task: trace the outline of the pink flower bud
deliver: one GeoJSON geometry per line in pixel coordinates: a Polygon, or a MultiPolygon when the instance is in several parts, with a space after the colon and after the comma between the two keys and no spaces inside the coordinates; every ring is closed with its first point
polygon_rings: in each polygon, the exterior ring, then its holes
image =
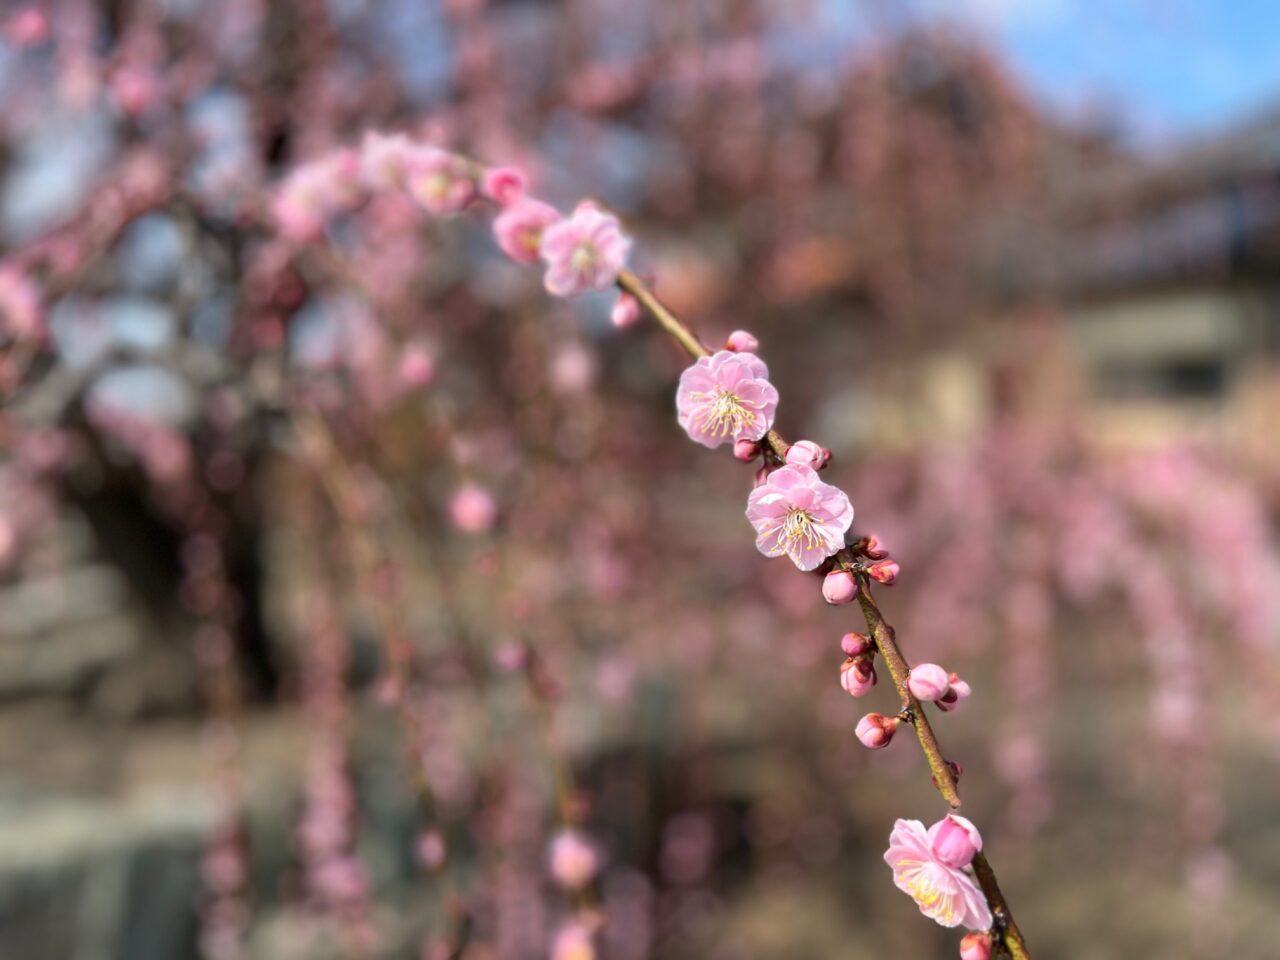
{"type": "Polygon", "coordinates": [[[829,604],[838,605],[850,603],[856,598],[858,591],[857,581],[852,574],[844,570],[834,570],[827,574],[823,581],[822,590],[824,598],[829,604]]]}
{"type": "Polygon", "coordinates": [[[961,679],[954,672],[949,675],[949,687],[947,693],[937,701],[937,706],[944,711],[949,711],[955,709],[957,705],[971,695],[971,689],[968,683],[961,679]]]}
{"type": "Polygon", "coordinates": [[[876,685],[877,677],[874,665],[870,660],[849,658],[841,665],[841,684],[844,690],[852,696],[857,697],[865,695],[876,685]]]}
{"type": "Polygon", "coordinates": [[[990,933],[984,931],[970,933],[961,939],[959,951],[961,960],[989,960],[992,955],[992,938],[990,933]]]}
{"type": "Polygon", "coordinates": [[[759,441],[743,439],[736,441],[733,450],[734,457],[740,461],[745,462],[752,462],[761,454],[761,446],[759,441]]]}
{"type": "Polygon", "coordinates": [[[600,865],[600,858],[594,845],[581,831],[571,828],[562,829],[553,839],[548,850],[548,868],[554,880],[567,889],[575,890],[583,887],[595,877],[600,865]]]}
{"type": "Polygon", "coordinates": [[[505,166],[488,169],[484,174],[481,183],[481,191],[484,196],[505,207],[521,199],[525,195],[526,179],[523,173],[514,167],[505,166]]]}
{"type": "Polygon", "coordinates": [[[978,830],[967,818],[954,814],[950,814],[928,829],[928,838],[932,852],[938,861],[949,867],[960,868],[967,866],[982,848],[982,839],[978,830]]]}
{"type": "Polygon", "coordinates": [[[888,558],[889,554],[875,534],[870,534],[866,537],[862,551],[864,555],[873,560],[882,560],[888,558]]]}
{"type": "Polygon", "coordinates": [[[841,640],[841,649],[848,657],[857,657],[871,650],[872,646],[870,639],[866,636],[855,632],[845,633],[841,640]]]}
{"type": "Polygon", "coordinates": [[[862,744],[870,749],[882,749],[889,744],[901,721],[896,717],[887,717],[873,712],[866,715],[860,720],[855,730],[855,734],[862,744]]]}
{"type": "Polygon", "coordinates": [[[491,528],[496,519],[497,507],[490,493],[479,486],[468,484],[457,491],[450,503],[449,509],[451,520],[458,529],[468,533],[478,533],[486,531],[491,528]]]}
{"type": "Polygon", "coordinates": [[[736,352],[753,353],[758,352],[759,342],[754,335],[742,330],[736,330],[730,334],[726,342],[726,349],[736,352]]]}
{"type": "Polygon", "coordinates": [[[410,343],[405,346],[400,355],[398,373],[400,380],[406,387],[417,388],[427,386],[434,377],[435,368],[432,355],[425,345],[418,343],[410,343]]]}
{"type": "Polygon", "coordinates": [[[895,581],[900,569],[899,564],[891,559],[883,559],[869,565],[866,570],[867,575],[878,582],[887,585],[892,585],[895,581]]]}
{"type": "Polygon", "coordinates": [[[634,325],[641,319],[642,315],[641,305],[636,298],[626,293],[621,293],[611,311],[610,317],[612,325],[616,328],[623,329],[634,325]]]}
{"type": "Polygon", "coordinates": [[[910,670],[907,686],[914,697],[921,701],[932,702],[939,700],[948,693],[950,681],[948,673],[938,665],[930,663],[916,665],[910,670]]]}
{"type": "Polygon", "coordinates": [[[830,457],[830,452],[813,441],[801,440],[791,445],[787,450],[784,458],[787,464],[807,466],[815,470],[820,470],[825,466],[830,457]]]}

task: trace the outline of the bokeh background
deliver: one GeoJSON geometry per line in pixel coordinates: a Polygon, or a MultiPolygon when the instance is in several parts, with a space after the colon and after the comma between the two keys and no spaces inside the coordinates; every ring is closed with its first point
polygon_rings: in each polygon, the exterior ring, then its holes
{"type": "Polygon", "coordinates": [[[547,842],[568,819],[601,849],[599,957],[732,960],[955,956],[956,937],[920,917],[880,860],[893,819],[941,814],[920,754],[908,741],[871,755],[851,735],[860,713],[891,706],[890,689],[855,704],[838,686],[839,638],[858,617],[822,603],[816,580],[756,555],[742,512],[752,470],[688,442],[673,420],[673,386],[686,360],[652,325],[613,330],[608,295],[552,302],[533,271],[502,259],[479,212],[440,222],[391,197],[344,210],[303,243],[271,218],[283,178],[378,131],[402,130],[491,162],[516,162],[563,209],[590,195],[619,213],[637,242],[633,264],[708,342],[751,329],[782,393],[779,429],[833,449],[828,478],[852,495],[858,533],[877,532],[904,569],[881,599],[911,660],[937,659],[971,680],[975,697],[937,723],[948,754],[963,764],[962,794],[1037,958],[1273,958],[1280,955],[1280,560],[1274,531],[1280,503],[1280,10],[1205,0],[985,0],[969,4],[800,0],[66,0],[5,8],[0,47],[0,457],[0,955],[51,960],[542,957],[584,907],[548,879],[547,842]]]}

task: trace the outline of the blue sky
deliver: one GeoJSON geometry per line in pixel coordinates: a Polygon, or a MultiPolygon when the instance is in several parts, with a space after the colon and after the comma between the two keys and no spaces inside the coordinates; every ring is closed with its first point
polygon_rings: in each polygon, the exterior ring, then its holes
{"type": "Polygon", "coordinates": [[[920,6],[937,15],[969,20],[990,35],[1011,59],[1018,74],[1044,98],[1071,113],[1101,106],[1117,111],[1140,140],[1157,141],[1209,131],[1270,106],[1280,106],[1280,0],[921,0],[920,6]]]}

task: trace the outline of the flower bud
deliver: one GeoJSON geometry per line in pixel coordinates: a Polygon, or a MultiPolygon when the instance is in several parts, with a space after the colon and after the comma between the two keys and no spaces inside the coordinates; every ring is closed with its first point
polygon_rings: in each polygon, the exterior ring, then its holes
{"type": "Polygon", "coordinates": [[[507,206],[522,198],[525,191],[526,182],[524,174],[514,167],[495,167],[485,171],[481,181],[481,191],[483,195],[503,206],[507,206]]]}
{"type": "Polygon", "coordinates": [[[417,388],[427,386],[434,377],[435,367],[433,358],[428,348],[422,343],[410,343],[405,346],[400,355],[397,373],[402,384],[409,388],[417,388]]]}
{"type": "Polygon", "coordinates": [[[855,632],[845,633],[841,640],[841,649],[848,657],[857,657],[871,650],[872,646],[870,639],[866,636],[855,632]]]}
{"type": "Polygon", "coordinates": [[[742,330],[736,330],[730,334],[726,342],[726,349],[734,352],[757,353],[759,346],[759,341],[754,335],[742,330]]]}
{"type": "Polygon", "coordinates": [[[982,839],[978,830],[967,818],[954,814],[950,814],[929,828],[928,837],[933,854],[938,861],[949,867],[960,868],[967,866],[982,848],[982,839]]]}
{"type": "Polygon", "coordinates": [[[929,702],[937,701],[946,695],[949,690],[949,675],[945,670],[936,664],[927,663],[917,665],[910,670],[907,684],[910,691],[918,700],[929,702]]]}
{"type": "Polygon", "coordinates": [[[870,564],[866,570],[867,575],[878,582],[887,585],[892,585],[896,579],[900,569],[899,564],[891,559],[883,559],[870,564]]]}
{"type": "Polygon", "coordinates": [[[870,749],[880,749],[885,747],[889,744],[901,721],[896,717],[887,717],[873,712],[866,715],[860,720],[855,730],[855,734],[862,744],[870,749]]]}
{"type": "Polygon", "coordinates": [[[801,440],[791,445],[787,450],[784,457],[786,464],[794,466],[808,466],[816,470],[822,469],[830,458],[830,452],[813,441],[801,440]]]}
{"type": "Polygon", "coordinates": [[[867,536],[862,547],[862,553],[872,560],[881,560],[889,558],[889,554],[877,537],[874,533],[867,536]]]}
{"type": "Polygon", "coordinates": [[[734,457],[740,461],[745,462],[752,462],[761,454],[761,446],[759,441],[743,439],[735,441],[733,452],[734,457]]]}
{"type": "Polygon", "coordinates": [[[632,295],[625,293],[621,293],[611,310],[610,318],[613,326],[619,329],[630,327],[639,321],[642,315],[641,306],[638,300],[632,295]]]}
{"type": "Polygon", "coordinates": [[[990,932],[983,931],[968,933],[960,942],[960,960],[989,960],[992,955],[992,938],[990,932]]]}
{"type": "Polygon", "coordinates": [[[829,604],[838,605],[850,603],[856,598],[858,591],[858,583],[852,574],[844,570],[834,570],[826,575],[823,582],[822,591],[824,598],[829,604]]]}
{"type": "Polygon", "coordinates": [[[958,704],[969,697],[971,693],[971,689],[968,683],[960,679],[958,675],[953,672],[949,676],[948,692],[936,702],[938,707],[945,712],[955,709],[958,704]]]}
{"type": "Polygon", "coordinates": [[[574,890],[583,888],[595,877],[600,865],[599,855],[594,845],[581,831],[573,828],[564,828],[553,838],[548,851],[548,867],[553,879],[564,888],[574,890]]]}
{"type": "Polygon", "coordinates": [[[877,677],[874,665],[870,660],[849,658],[841,665],[841,685],[846,692],[855,697],[862,697],[876,685],[877,677]]]}

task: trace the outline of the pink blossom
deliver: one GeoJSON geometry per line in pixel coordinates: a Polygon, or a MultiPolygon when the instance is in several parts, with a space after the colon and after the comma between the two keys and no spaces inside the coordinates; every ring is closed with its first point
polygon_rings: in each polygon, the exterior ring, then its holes
{"type": "Polygon", "coordinates": [[[432,146],[418,146],[408,155],[405,182],[409,194],[430,213],[439,216],[451,215],[461,211],[474,196],[475,186],[469,166],[463,158],[432,146]]]}
{"type": "Polygon", "coordinates": [[[491,528],[496,519],[497,508],[492,496],[488,491],[474,484],[467,484],[457,491],[451,501],[449,508],[451,520],[458,529],[470,533],[478,533],[486,531],[491,528]]]}
{"type": "Polygon", "coordinates": [[[959,703],[968,698],[971,694],[970,685],[953,672],[949,676],[949,686],[947,692],[936,701],[938,707],[945,712],[955,709],[959,703]]]}
{"type": "Polygon", "coordinates": [[[872,533],[867,536],[862,547],[862,553],[871,560],[883,560],[890,556],[879,539],[876,534],[872,533]]]}
{"type": "Polygon", "coordinates": [[[49,20],[47,14],[35,4],[17,9],[4,23],[3,32],[6,39],[16,47],[20,49],[44,43],[49,38],[49,20]]]}
{"type": "Polygon", "coordinates": [[[901,722],[898,717],[886,717],[878,713],[872,712],[862,717],[855,729],[855,735],[863,745],[870,749],[881,749],[888,746],[901,722]]]}
{"type": "Polygon", "coordinates": [[[830,452],[813,441],[802,440],[793,444],[787,449],[784,459],[787,464],[809,466],[816,470],[822,469],[830,459],[830,452]]]}
{"type": "Polygon", "coordinates": [[[813,570],[843,546],[845,533],[853,522],[854,510],[845,493],[836,487],[822,482],[811,468],[800,466],[787,466],[774,471],[765,482],[750,493],[748,500],[747,517],[757,532],[756,547],[767,556],[789,555],[800,570],[813,570]]]}
{"type": "Polygon", "coordinates": [[[726,349],[735,352],[755,353],[759,347],[759,341],[755,336],[744,330],[736,330],[731,333],[726,342],[726,349]]]}
{"type": "Polygon", "coordinates": [[[824,579],[822,590],[824,598],[829,604],[838,605],[850,603],[856,598],[858,591],[858,584],[852,574],[844,570],[832,570],[824,579]]]}
{"type": "Polygon", "coordinates": [[[628,256],[631,242],[624,234],[616,217],[601,210],[594,203],[582,202],[574,211],[571,217],[549,226],[542,234],[540,253],[549,266],[543,281],[548,292],[556,296],[571,297],[590,289],[604,290],[614,283],[628,256]]]}
{"type": "Polygon", "coordinates": [[[551,947],[551,960],[595,960],[597,954],[593,944],[594,931],[591,925],[576,921],[565,925],[556,934],[551,947]]]}
{"type": "Polygon", "coordinates": [[[733,454],[738,461],[750,463],[760,456],[762,449],[760,441],[743,439],[735,441],[733,454]]]}
{"type": "Polygon", "coordinates": [[[632,326],[642,318],[642,310],[639,301],[633,296],[627,293],[622,292],[611,310],[610,318],[613,326],[620,329],[632,326]]]}
{"type": "Polygon", "coordinates": [[[873,689],[877,681],[877,677],[874,665],[869,659],[855,659],[851,657],[841,665],[841,685],[846,692],[855,697],[861,697],[873,689]]]}
{"type": "Polygon", "coordinates": [[[409,171],[409,161],[416,147],[408,136],[402,133],[385,134],[375,131],[368,131],[361,142],[359,159],[361,180],[371,191],[384,191],[404,188],[409,171]]]}
{"type": "MultiPolygon", "coordinates": [[[[933,843],[934,832],[944,821],[927,831],[921,821],[898,819],[895,824],[884,859],[893,868],[895,884],[915,900],[922,913],[946,927],[964,926],[977,930],[985,930],[992,925],[992,915],[984,895],[973,878],[963,867],[955,866],[939,857],[933,843]]],[[[980,838],[974,828],[970,839],[977,838],[975,847],[980,848],[980,838]]]]}
{"type": "Polygon", "coordinates": [[[900,571],[899,563],[891,559],[883,559],[870,564],[866,569],[867,575],[872,579],[885,585],[893,585],[900,571]]]}
{"type": "Polygon", "coordinates": [[[42,337],[44,330],[39,291],[27,275],[14,266],[0,263],[0,335],[14,339],[32,339],[42,337]]]}
{"type": "Polygon", "coordinates": [[[928,835],[931,847],[936,858],[945,865],[957,868],[968,866],[976,855],[982,848],[982,838],[976,827],[967,818],[954,814],[950,814],[929,828],[928,835]]]}
{"type": "Polygon", "coordinates": [[[422,343],[411,342],[405,345],[399,357],[398,376],[403,385],[410,388],[419,388],[428,385],[434,377],[435,366],[431,351],[422,343]]]}
{"type": "Polygon", "coordinates": [[[841,649],[848,657],[857,657],[871,650],[871,641],[867,636],[855,632],[845,633],[841,640],[841,649]]]}
{"type": "Polygon", "coordinates": [[[359,197],[359,162],[353,152],[344,150],[330,156],[300,166],[285,179],[273,199],[272,212],[282,233],[291,240],[310,240],[321,232],[329,219],[353,204],[359,197]]]}
{"type": "Polygon", "coordinates": [[[526,178],[519,169],[508,166],[490,168],[484,172],[481,182],[481,194],[505,207],[517,202],[524,196],[526,185],[526,178]]]}
{"type": "Polygon", "coordinates": [[[560,220],[560,214],[555,208],[541,201],[530,198],[522,198],[504,209],[494,220],[493,229],[499,248],[516,262],[533,263],[538,260],[538,253],[544,231],[553,224],[560,220]]]}
{"type": "Polygon", "coordinates": [[[599,855],[595,846],[581,831],[571,828],[565,828],[557,833],[550,844],[548,852],[548,868],[554,880],[563,887],[573,890],[582,888],[594,878],[600,866],[599,855]]]}
{"type": "Polygon", "coordinates": [[[768,367],[753,354],[721,351],[709,357],[701,357],[681,374],[676,399],[679,423],[693,440],[709,448],[740,440],[760,440],[771,428],[778,401],[777,389],[768,381],[768,367]]]}
{"type": "Polygon", "coordinates": [[[949,692],[949,675],[942,667],[931,663],[924,663],[911,668],[908,679],[908,687],[913,696],[922,701],[931,702],[939,700],[949,692]]]}
{"type": "Polygon", "coordinates": [[[990,933],[984,931],[969,933],[960,941],[959,953],[961,960],[990,960],[992,953],[992,938],[990,933]]]}

